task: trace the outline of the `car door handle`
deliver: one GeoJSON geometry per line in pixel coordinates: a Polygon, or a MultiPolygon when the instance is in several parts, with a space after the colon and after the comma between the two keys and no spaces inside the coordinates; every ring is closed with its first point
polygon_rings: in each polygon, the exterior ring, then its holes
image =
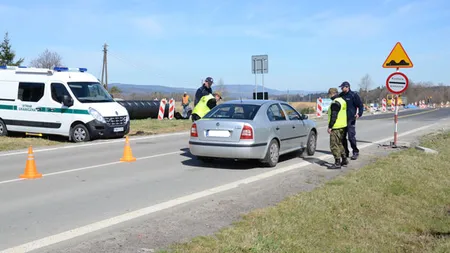
{"type": "Polygon", "coordinates": [[[279,130],[281,128],[277,127],[276,126],[276,130],[279,130]]]}
{"type": "Polygon", "coordinates": [[[295,124],[293,127],[292,125],[292,128],[296,128],[295,124]]]}

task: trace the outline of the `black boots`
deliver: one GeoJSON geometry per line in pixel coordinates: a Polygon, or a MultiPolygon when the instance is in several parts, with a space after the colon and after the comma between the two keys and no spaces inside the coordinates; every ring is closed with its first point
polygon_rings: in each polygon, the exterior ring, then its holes
{"type": "Polygon", "coordinates": [[[340,163],[342,167],[343,166],[347,166],[349,163],[346,156],[343,156],[342,158],[342,162],[340,163]]]}
{"type": "Polygon", "coordinates": [[[339,159],[335,159],[335,162],[331,168],[332,169],[340,169],[341,167],[341,160],[339,159]]]}

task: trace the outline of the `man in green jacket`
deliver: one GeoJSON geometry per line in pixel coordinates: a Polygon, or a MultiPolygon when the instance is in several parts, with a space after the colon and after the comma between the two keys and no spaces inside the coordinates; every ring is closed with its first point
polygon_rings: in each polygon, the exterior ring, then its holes
{"type": "Polygon", "coordinates": [[[343,140],[345,132],[347,125],[347,105],[345,100],[339,96],[337,88],[330,88],[328,94],[332,101],[329,107],[328,112],[328,132],[330,135],[330,149],[335,159],[335,163],[332,168],[335,169],[339,169],[343,166],[347,165],[348,162],[344,146],[343,145],[343,140]]]}
{"type": "Polygon", "coordinates": [[[194,122],[202,118],[213,108],[217,105],[217,104],[222,98],[219,92],[215,92],[212,94],[210,94],[203,96],[195,106],[192,112],[192,121],[194,122]]]}

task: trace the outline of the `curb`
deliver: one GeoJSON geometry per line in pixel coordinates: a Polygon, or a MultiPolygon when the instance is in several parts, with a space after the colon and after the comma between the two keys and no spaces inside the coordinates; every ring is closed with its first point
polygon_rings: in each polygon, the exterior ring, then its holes
{"type": "Polygon", "coordinates": [[[418,150],[423,152],[427,154],[438,154],[439,152],[435,150],[428,148],[420,146],[419,146],[414,147],[418,150]]]}

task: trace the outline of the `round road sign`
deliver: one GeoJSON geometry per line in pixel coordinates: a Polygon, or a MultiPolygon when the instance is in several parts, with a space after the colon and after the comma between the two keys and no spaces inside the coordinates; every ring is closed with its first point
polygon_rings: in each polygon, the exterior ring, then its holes
{"type": "Polygon", "coordinates": [[[395,72],[391,74],[387,78],[386,82],[386,86],[388,90],[392,93],[396,94],[400,94],[404,92],[408,88],[409,82],[409,81],[406,75],[400,72],[395,72]]]}

